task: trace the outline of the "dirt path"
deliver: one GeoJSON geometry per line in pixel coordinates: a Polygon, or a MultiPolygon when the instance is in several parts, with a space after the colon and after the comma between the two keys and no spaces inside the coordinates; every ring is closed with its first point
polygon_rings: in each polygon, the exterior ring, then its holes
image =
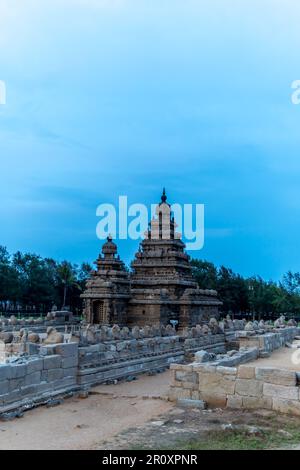
{"type": "Polygon", "coordinates": [[[12,450],[19,449],[89,449],[99,447],[105,448],[105,441],[115,435],[131,427],[140,426],[159,415],[168,411],[172,408],[171,404],[162,398],[166,396],[169,383],[169,370],[167,372],[153,376],[142,376],[136,381],[120,383],[115,385],[99,386],[92,389],[92,394],[87,399],[71,398],[55,408],[47,408],[41,407],[25,413],[23,418],[5,422],[0,422],[0,450],[8,449],[12,450]]]}

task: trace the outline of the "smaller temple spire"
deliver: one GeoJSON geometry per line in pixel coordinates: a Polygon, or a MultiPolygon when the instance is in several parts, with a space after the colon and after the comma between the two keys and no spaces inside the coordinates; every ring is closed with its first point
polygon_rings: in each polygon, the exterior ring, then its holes
{"type": "Polygon", "coordinates": [[[167,198],[165,190],[165,186],[163,189],[163,193],[161,197],[161,202],[164,203],[166,202],[167,198]]]}

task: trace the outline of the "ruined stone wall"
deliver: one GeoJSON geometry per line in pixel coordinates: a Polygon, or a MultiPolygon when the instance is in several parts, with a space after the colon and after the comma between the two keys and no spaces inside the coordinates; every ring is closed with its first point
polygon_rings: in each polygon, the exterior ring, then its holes
{"type": "Polygon", "coordinates": [[[292,341],[294,337],[298,334],[299,329],[296,327],[289,327],[275,330],[271,333],[266,333],[262,335],[246,336],[250,333],[246,331],[240,331],[237,336],[241,347],[257,347],[259,350],[268,352],[270,353],[275,350],[285,345],[285,343],[292,341]]]}
{"type": "Polygon", "coordinates": [[[225,407],[236,409],[266,409],[300,416],[299,374],[295,371],[270,367],[260,367],[241,365],[237,368],[233,367],[219,366],[207,364],[179,365],[171,365],[172,373],[172,383],[168,397],[172,400],[182,399],[203,400],[210,406],[225,407]]]}
{"type": "Polygon", "coordinates": [[[2,413],[26,404],[46,401],[59,394],[68,392],[77,388],[78,345],[75,343],[61,344],[47,346],[41,346],[39,356],[20,357],[14,362],[4,364],[0,364],[0,412],[2,413]]]}
{"type": "Polygon", "coordinates": [[[291,340],[299,333],[299,329],[293,327],[280,330],[272,335],[271,333],[250,338],[252,347],[242,349],[238,352],[215,361],[198,363],[194,362],[190,364],[171,364],[171,383],[169,393],[169,399],[173,401],[182,399],[195,400],[204,400],[209,406],[242,409],[267,409],[300,416],[300,373],[295,370],[289,370],[272,367],[262,367],[245,364],[258,358],[262,351],[269,352],[282,346],[287,340],[291,340]]]}
{"type": "Polygon", "coordinates": [[[192,338],[184,338],[179,336],[154,337],[139,339],[119,340],[103,342],[102,343],[79,348],[78,385],[93,385],[142,373],[157,371],[168,367],[172,363],[177,362],[182,362],[190,354],[200,349],[204,349],[218,353],[224,352],[226,348],[224,334],[219,334],[215,335],[210,334],[192,338]]]}

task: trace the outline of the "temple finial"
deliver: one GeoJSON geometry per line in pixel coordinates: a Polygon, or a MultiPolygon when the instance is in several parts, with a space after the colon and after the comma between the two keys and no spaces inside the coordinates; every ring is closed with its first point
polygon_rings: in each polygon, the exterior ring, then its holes
{"type": "Polygon", "coordinates": [[[165,193],[165,188],[163,188],[163,193],[161,197],[161,198],[162,203],[165,203],[167,199],[166,192],[165,193]]]}

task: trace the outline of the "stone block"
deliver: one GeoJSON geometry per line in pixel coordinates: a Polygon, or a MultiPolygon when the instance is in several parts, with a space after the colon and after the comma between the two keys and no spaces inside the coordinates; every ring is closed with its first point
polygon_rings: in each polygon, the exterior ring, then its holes
{"type": "Polygon", "coordinates": [[[296,386],[296,374],[294,371],[283,369],[278,369],[270,367],[256,367],[256,378],[265,382],[273,384],[288,386],[296,386]]]}
{"type": "Polygon", "coordinates": [[[11,376],[11,365],[0,365],[0,382],[10,378],[11,376]]]}
{"type": "Polygon", "coordinates": [[[76,378],[74,377],[65,377],[63,378],[58,380],[51,383],[54,390],[57,390],[71,387],[75,385],[76,385],[76,378]]]}
{"type": "Polygon", "coordinates": [[[191,399],[194,400],[199,400],[200,398],[200,393],[197,389],[197,391],[195,390],[191,390],[191,399]]]}
{"type": "Polygon", "coordinates": [[[77,374],[77,368],[75,367],[71,368],[62,369],[63,373],[63,377],[75,377],[77,374]]]}
{"type": "Polygon", "coordinates": [[[194,371],[200,373],[204,372],[208,372],[211,373],[216,372],[217,366],[210,364],[205,363],[205,361],[202,365],[201,363],[197,364],[196,362],[193,362],[192,366],[194,371]]]}
{"type": "Polygon", "coordinates": [[[253,379],[239,379],[239,377],[236,381],[235,388],[235,393],[241,396],[249,396],[260,397],[262,396],[263,388],[263,383],[264,382],[253,379]]]}
{"type": "Polygon", "coordinates": [[[31,385],[23,386],[21,389],[22,398],[31,395],[36,395],[39,391],[39,384],[35,384],[31,385]]]}
{"type": "Polygon", "coordinates": [[[184,381],[183,383],[182,381],[182,387],[186,389],[197,390],[198,390],[198,385],[197,383],[184,381]]]}
{"type": "Polygon", "coordinates": [[[174,387],[171,386],[169,390],[169,400],[174,401],[178,399],[190,399],[191,397],[191,391],[188,389],[186,389],[174,387]]]}
{"type": "Polygon", "coordinates": [[[24,386],[31,385],[33,385],[41,382],[41,372],[39,371],[37,371],[26,375],[25,380],[24,386]]]}
{"type": "Polygon", "coordinates": [[[200,399],[201,399],[206,402],[207,402],[207,404],[213,407],[216,407],[225,408],[227,403],[227,395],[223,394],[214,393],[210,392],[210,393],[200,391],[199,396],[200,394],[200,399]]]}
{"type": "Polygon", "coordinates": [[[237,372],[237,368],[233,367],[217,366],[216,368],[216,372],[223,375],[231,375],[236,376],[237,372]]]}
{"type": "Polygon", "coordinates": [[[242,408],[243,404],[242,399],[243,401],[242,397],[241,397],[237,395],[228,395],[227,400],[227,407],[230,408],[234,409],[238,409],[242,408]]]}
{"type": "Polygon", "coordinates": [[[182,399],[182,398],[177,400],[177,405],[181,407],[190,408],[197,408],[202,410],[206,408],[206,403],[202,400],[186,399],[182,399]]]}
{"type": "Polygon", "coordinates": [[[43,368],[43,359],[37,358],[39,359],[36,359],[28,361],[27,366],[27,374],[30,374],[37,371],[41,371],[43,368]]]}
{"type": "Polygon", "coordinates": [[[244,397],[242,398],[243,404],[243,408],[252,409],[272,409],[272,402],[273,402],[272,398],[268,397],[252,397],[248,396],[250,397],[244,397]]]}
{"type": "Polygon", "coordinates": [[[74,356],[67,357],[62,359],[62,368],[66,368],[77,367],[78,365],[78,355],[74,355],[74,356]]]}
{"type": "Polygon", "coordinates": [[[191,371],[192,371],[192,366],[191,364],[185,365],[187,364],[174,364],[174,363],[170,365],[170,369],[173,370],[191,371]]]}
{"type": "Polygon", "coordinates": [[[9,384],[9,390],[12,391],[19,389],[23,386],[25,382],[25,378],[23,377],[20,378],[10,379],[9,384]]]}
{"type": "Polygon", "coordinates": [[[0,382],[0,395],[4,395],[9,393],[9,380],[5,380],[0,382]]]}
{"type": "Polygon", "coordinates": [[[205,392],[210,392],[220,394],[234,394],[235,384],[235,376],[231,375],[224,375],[216,373],[200,373],[199,376],[199,390],[205,392]]]}
{"type": "Polygon", "coordinates": [[[44,356],[51,355],[55,355],[55,345],[44,345],[40,347],[40,355],[44,356]]]}
{"type": "Polygon", "coordinates": [[[255,367],[251,366],[244,365],[240,365],[238,369],[238,373],[237,374],[238,378],[249,379],[255,378],[255,367]]]}
{"type": "Polygon", "coordinates": [[[63,369],[62,368],[59,368],[55,369],[49,369],[48,372],[48,382],[51,382],[57,380],[62,379],[64,375],[63,369]]]}
{"type": "Polygon", "coordinates": [[[43,358],[43,368],[47,370],[52,369],[60,368],[62,364],[62,359],[60,355],[50,355],[43,358]]]}
{"type": "Polygon", "coordinates": [[[269,396],[275,398],[279,398],[293,400],[298,400],[299,398],[299,389],[298,387],[294,387],[281,385],[277,385],[269,383],[264,383],[263,388],[263,392],[264,396],[269,396]]]}
{"type": "Polygon", "coordinates": [[[294,415],[296,416],[300,416],[300,402],[297,400],[285,400],[278,398],[273,398],[273,410],[276,411],[286,414],[294,415]]]}
{"type": "Polygon", "coordinates": [[[78,355],[78,343],[62,343],[55,345],[55,354],[58,354],[65,358],[68,357],[78,355]]]}
{"type": "Polygon", "coordinates": [[[27,373],[27,365],[25,364],[13,364],[15,365],[11,365],[11,378],[18,378],[25,377],[25,376],[27,373]]]}

